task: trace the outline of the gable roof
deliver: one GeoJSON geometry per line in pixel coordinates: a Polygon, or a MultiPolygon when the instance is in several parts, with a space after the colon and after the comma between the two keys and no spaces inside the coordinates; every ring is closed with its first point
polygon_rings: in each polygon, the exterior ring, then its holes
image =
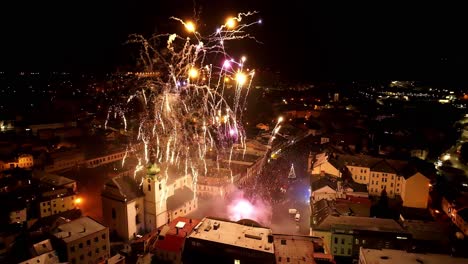
{"type": "Polygon", "coordinates": [[[167,198],[166,204],[168,210],[175,210],[187,202],[193,199],[194,195],[193,191],[188,188],[184,187],[185,188],[180,188],[175,190],[173,195],[167,198]]]}
{"type": "Polygon", "coordinates": [[[143,191],[142,191],[137,183],[132,177],[128,176],[118,176],[120,177],[115,177],[110,180],[106,183],[103,191],[102,192],[103,196],[115,199],[122,201],[131,201],[139,197],[143,197],[144,195],[143,191]]]}
{"type": "Polygon", "coordinates": [[[372,171],[377,172],[392,173],[396,174],[397,172],[397,171],[387,160],[383,159],[373,165],[370,169],[372,171]]]}

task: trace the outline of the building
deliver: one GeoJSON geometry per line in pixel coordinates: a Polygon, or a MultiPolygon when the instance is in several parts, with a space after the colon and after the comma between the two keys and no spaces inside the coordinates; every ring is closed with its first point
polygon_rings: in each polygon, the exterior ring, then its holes
{"type": "Polygon", "coordinates": [[[315,259],[322,263],[326,260],[330,263],[332,263],[333,257],[329,254],[322,252],[317,250],[323,245],[323,240],[319,238],[306,236],[286,235],[274,234],[274,244],[276,263],[308,263],[312,264],[317,263],[315,259]]]}
{"type": "Polygon", "coordinates": [[[61,262],[68,262],[72,264],[85,263],[96,263],[105,260],[110,257],[109,229],[93,219],[89,217],[82,217],[60,225],[52,231],[53,236],[57,239],[57,250],[61,262]]]}
{"type": "Polygon", "coordinates": [[[51,164],[47,164],[44,168],[44,171],[48,173],[55,173],[70,170],[79,166],[85,162],[85,156],[83,151],[75,149],[71,150],[60,150],[53,152],[50,154],[52,162],[51,164]]]}
{"type": "Polygon", "coordinates": [[[77,185],[76,181],[66,177],[55,174],[49,173],[44,171],[34,170],[32,174],[33,178],[54,188],[65,188],[70,189],[75,192],[77,191],[77,185]]]}
{"type": "Polygon", "coordinates": [[[22,154],[17,157],[10,159],[6,159],[0,160],[0,171],[3,171],[16,168],[29,169],[31,169],[34,165],[34,160],[32,155],[30,154],[22,154]]]}
{"type": "Polygon", "coordinates": [[[402,250],[384,249],[370,249],[361,247],[359,257],[359,264],[388,264],[392,263],[405,264],[438,264],[442,263],[459,264],[468,264],[468,259],[464,258],[454,258],[449,255],[431,254],[426,254],[410,253],[402,250]]]}
{"type": "Polygon", "coordinates": [[[411,235],[405,230],[395,221],[391,219],[386,219],[350,216],[342,216],[328,215],[311,227],[311,235],[324,239],[325,244],[330,249],[330,253],[335,256],[346,257],[357,257],[359,254],[359,248],[363,246],[371,248],[379,248],[408,249],[410,245],[411,235]]]}
{"type": "Polygon", "coordinates": [[[442,198],[441,206],[443,211],[447,214],[452,221],[461,231],[465,236],[468,236],[468,195],[465,194],[455,198],[446,196],[442,198]]]}
{"type": "Polygon", "coordinates": [[[323,175],[327,174],[335,177],[342,178],[351,177],[354,182],[367,185],[369,195],[374,196],[380,196],[384,188],[390,199],[400,195],[403,201],[403,206],[415,208],[427,208],[429,196],[430,180],[428,176],[423,174],[415,164],[405,161],[376,158],[371,156],[328,153],[319,153],[309,158],[309,171],[314,175],[323,175]]]}
{"type": "Polygon", "coordinates": [[[19,263],[22,264],[56,264],[60,263],[59,258],[56,251],[53,248],[51,243],[49,239],[48,239],[41,241],[32,245],[29,251],[29,252],[32,256],[32,257],[28,259],[21,262],[19,263]]]}
{"type": "Polygon", "coordinates": [[[182,254],[186,238],[200,222],[200,220],[182,217],[177,217],[167,225],[160,228],[156,239],[150,251],[154,254],[153,259],[157,262],[172,263],[176,264],[178,263],[182,263],[182,254]]]}
{"type": "Polygon", "coordinates": [[[218,263],[240,264],[241,263],[275,263],[274,240],[271,229],[263,227],[250,220],[242,220],[238,222],[234,222],[217,218],[205,217],[194,229],[192,233],[187,236],[183,256],[183,263],[204,263],[214,259],[218,263]]]}
{"type": "Polygon", "coordinates": [[[330,200],[328,201],[339,199],[339,198],[344,199],[351,197],[368,198],[367,186],[364,184],[357,183],[352,180],[344,180],[341,178],[334,177],[333,175],[311,175],[311,193],[312,201],[315,202],[325,199],[330,200]]]}
{"type": "Polygon", "coordinates": [[[77,209],[79,205],[80,201],[77,196],[75,192],[71,189],[63,188],[57,189],[53,188],[55,189],[45,191],[41,193],[41,196],[38,202],[39,206],[39,217],[41,218],[71,210],[77,209]]]}
{"type": "Polygon", "coordinates": [[[198,206],[197,198],[193,192],[193,180],[190,174],[186,175],[185,172],[167,164],[163,164],[161,168],[151,163],[148,167],[148,172],[142,182],[142,189],[145,196],[145,225],[147,230],[150,231],[168,223],[176,217],[183,216],[195,210],[198,206]]]}
{"type": "Polygon", "coordinates": [[[449,254],[451,253],[451,248],[448,234],[450,233],[447,227],[442,224],[443,223],[432,221],[410,220],[404,220],[401,224],[411,235],[412,238],[410,252],[428,253],[449,254]]]}
{"type": "Polygon", "coordinates": [[[102,206],[104,222],[110,228],[110,232],[125,240],[131,240],[142,234],[155,230],[159,227],[168,223],[178,217],[184,216],[195,210],[198,206],[198,200],[193,191],[194,186],[191,174],[185,176],[185,172],[167,164],[162,164],[160,167],[154,164],[149,164],[146,175],[142,176],[139,175],[131,176],[127,173],[115,177],[106,183],[101,195],[102,199],[102,206]]]}
{"type": "Polygon", "coordinates": [[[144,219],[145,205],[144,198],[144,194],[137,182],[133,178],[132,176],[122,175],[113,178],[105,184],[104,189],[101,194],[103,213],[103,221],[109,228],[109,232],[125,240],[130,240],[136,237],[137,234],[141,234],[145,232],[144,219]]]}

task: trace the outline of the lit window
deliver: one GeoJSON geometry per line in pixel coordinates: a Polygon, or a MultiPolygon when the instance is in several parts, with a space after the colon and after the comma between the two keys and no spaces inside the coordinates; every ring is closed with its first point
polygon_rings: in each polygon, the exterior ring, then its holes
{"type": "Polygon", "coordinates": [[[234,260],[234,264],[240,264],[240,260],[236,259],[234,260]]]}

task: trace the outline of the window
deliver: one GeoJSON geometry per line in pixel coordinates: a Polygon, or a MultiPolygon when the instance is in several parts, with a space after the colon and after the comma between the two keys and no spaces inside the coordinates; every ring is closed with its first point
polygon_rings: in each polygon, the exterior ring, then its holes
{"type": "Polygon", "coordinates": [[[112,219],[116,219],[116,212],[115,208],[112,208],[112,219]]]}
{"type": "Polygon", "coordinates": [[[351,250],[352,249],[348,248],[348,255],[351,255],[351,250]]]}
{"type": "Polygon", "coordinates": [[[344,254],[344,248],[341,248],[340,252],[343,256],[344,254]]]}
{"type": "Polygon", "coordinates": [[[99,238],[98,240],[98,237],[95,237],[94,240],[94,242],[98,242],[99,238]]]}
{"type": "Polygon", "coordinates": [[[75,252],[75,246],[71,246],[70,249],[71,252],[75,252]]]}
{"type": "Polygon", "coordinates": [[[79,258],[81,259],[79,260],[84,260],[84,255],[82,253],[79,258]]]}
{"type": "Polygon", "coordinates": [[[91,241],[89,240],[87,240],[87,245],[90,246],[91,245],[91,241]]]}
{"type": "Polygon", "coordinates": [[[83,243],[80,243],[79,246],[80,249],[84,248],[83,247],[83,243]]]}
{"type": "Polygon", "coordinates": [[[338,238],[336,236],[334,239],[334,243],[337,244],[338,244],[338,238]]]}
{"type": "Polygon", "coordinates": [[[393,187],[393,183],[392,182],[390,186],[393,187]]]}
{"type": "Polygon", "coordinates": [[[140,224],[141,223],[138,213],[135,217],[135,222],[136,224],[140,224]]]}
{"type": "Polygon", "coordinates": [[[98,254],[100,250],[98,249],[100,248],[96,248],[95,253],[98,254]]]}
{"type": "Polygon", "coordinates": [[[159,185],[159,190],[162,190],[162,186],[160,182],[159,185]]]}
{"type": "Polygon", "coordinates": [[[103,247],[102,245],[102,250],[106,250],[107,248],[107,246],[105,244],[103,247]]]}
{"type": "Polygon", "coordinates": [[[355,244],[358,245],[359,243],[359,239],[356,238],[355,240],[355,244]]]}
{"type": "Polygon", "coordinates": [[[152,185],[148,184],[148,191],[151,191],[151,186],[152,185]]]}
{"type": "Polygon", "coordinates": [[[344,244],[345,240],[343,237],[341,240],[341,244],[344,244]]]}
{"type": "Polygon", "coordinates": [[[284,239],[281,240],[281,245],[286,245],[286,240],[284,239]]]}
{"type": "MultiPolygon", "coordinates": [[[[236,259],[234,260],[234,264],[240,264],[240,260],[236,259]]],[[[281,260],[281,257],[280,258],[281,260]]]]}
{"type": "Polygon", "coordinates": [[[88,256],[92,256],[92,252],[90,250],[88,253],[88,256]]]}

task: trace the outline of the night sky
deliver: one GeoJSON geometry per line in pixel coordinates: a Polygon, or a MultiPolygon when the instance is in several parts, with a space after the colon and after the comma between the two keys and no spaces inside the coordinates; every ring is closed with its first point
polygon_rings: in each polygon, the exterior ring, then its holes
{"type": "Polygon", "coordinates": [[[281,71],[284,75],[298,80],[333,79],[405,79],[409,80],[452,79],[464,79],[468,64],[468,20],[463,7],[445,4],[406,5],[402,4],[378,5],[323,5],[313,1],[276,1],[258,0],[198,1],[182,0],[156,1],[127,1],[123,3],[107,1],[62,1],[54,4],[41,1],[22,2],[6,5],[2,3],[0,21],[1,39],[0,48],[0,71],[66,71],[103,72],[114,71],[118,66],[127,65],[131,62],[129,47],[123,45],[129,33],[141,33],[147,36],[154,32],[172,33],[176,22],[169,20],[170,15],[190,19],[193,15],[194,2],[200,12],[203,30],[215,29],[229,15],[256,10],[263,21],[262,25],[253,27],[252,33],[264,44],[247,41],[232,43],[233,53],[246,54],[252,67],[267,68],[281,71]]]}

